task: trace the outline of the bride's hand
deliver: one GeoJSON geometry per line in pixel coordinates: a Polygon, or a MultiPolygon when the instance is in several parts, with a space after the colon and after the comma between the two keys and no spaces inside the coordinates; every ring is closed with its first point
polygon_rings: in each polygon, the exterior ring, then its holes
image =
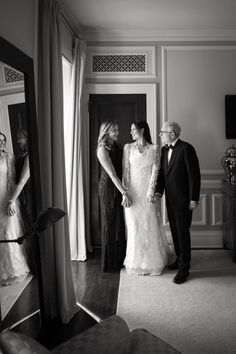
{"type": "Polygon", "coordinates": [[[122,200],[121,206],[122,205],[124,207],[130,207],[131,205],[131,200],[128,196],[127,194],[125,195],[123,195],[122,200]]]}
{"type": "Polygon", "coordinates": [[[146,199],[148,203],[154,203],[156,201],[156,197],[155,194],[153,195],[147,195],[146,199]]]}
{"type": "Polygon", "coordinates": [[[15,208],[15,204],[14,202],[10,200],[8,204],[7,212],[8,216],[11,216],[15,214],[16,212],[15,208]]]}

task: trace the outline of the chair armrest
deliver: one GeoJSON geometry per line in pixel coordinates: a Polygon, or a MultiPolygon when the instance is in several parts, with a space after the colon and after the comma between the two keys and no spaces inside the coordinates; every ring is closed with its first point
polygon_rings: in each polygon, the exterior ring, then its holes
{"type": "Polygon", "coordinates": [[[156,336],[144,329],[136,329],[131,332],[130,337],[131,345],[131,349],[130,353],[133,354],[157,354],[155,353],[164,354],[175,354],[180,353],[171,346],[156,336]]]}
{"type": "Polygon", "coordinates": [[[54,348],[51,352],[54,354],[92,354],[96,353],[103,354],[126,354],[130,353],[130,333],[128,327],[126,323],[123,319],[118,316],[111,316],[100,323],[77,335],[65,342],[54,348]]]}

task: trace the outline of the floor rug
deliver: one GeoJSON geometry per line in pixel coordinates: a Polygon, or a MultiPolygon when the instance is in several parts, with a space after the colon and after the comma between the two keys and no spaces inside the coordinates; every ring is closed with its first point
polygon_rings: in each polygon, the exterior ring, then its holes
{"type": "Polygon", "coordinates": [[[236,264],[232,262],[228,251],[222,250],[193,250],[192,255],[192,265],[189,279],[186,283],[179,285],[172,282],[175,271],[166,271],[160,276],[146,276],[128,275],[124,269],[121,271],[117,310],[117,314],[126,320],[130,329],[139,328],[145,328],[184,354],[226,354],[236,352],[236,338],[235,334],[236,322],[236,264]]]}
{"type": "Polygon", "coordinates": [[[32,275],[29,275],[24,281],[10,285],[6,286],[1,286],[0,289],[0,294],[1,312],[1,316],[3,320],[13,305],[19,297],[24,289],[28,285],[32,278],[32,275]]]}

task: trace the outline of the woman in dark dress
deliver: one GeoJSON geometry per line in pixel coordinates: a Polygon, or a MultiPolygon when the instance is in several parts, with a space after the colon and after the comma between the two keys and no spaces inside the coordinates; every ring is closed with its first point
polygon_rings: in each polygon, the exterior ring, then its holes
{"type": "Polygon", "coordinates": [[[121,183],[122,171],[122,158],[123,152],[121,146],[117,144],[117,140],[119,133],[119,128],[117,123],[108,121],[101,124],[98,140],[97,155],[99,161],[101,165],[101,175],[99,183],[99,192],[101,212],[102,236],[102,272],[109,272],[118,271],[122,268],[125,255],[125,230],[123,216],[123,210],[122,205],[128,207],[130,204],[130,199],[127,190],[121,183]]]}

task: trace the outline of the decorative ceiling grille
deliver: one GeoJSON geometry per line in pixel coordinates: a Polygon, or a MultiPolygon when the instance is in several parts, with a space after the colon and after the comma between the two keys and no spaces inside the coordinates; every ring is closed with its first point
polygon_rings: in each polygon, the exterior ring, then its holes
{"type": "Polygon", "coordinates": [[[146,71],[146,55],[144,54],[140,55],[134,54],[130,55],[93,55],[92,58],[92,72],[96,73],[109,72],[124,73],[133,72],[140,72],[145,73],[146,71]]]}
{"type": "Polygon", "coordinates": [[[4,69],[5,83],[8,84],[19,82],[20,82],[24,81],[24,74],[17,71],[9,67],[5,66],[4,65],[4,69]]]}

